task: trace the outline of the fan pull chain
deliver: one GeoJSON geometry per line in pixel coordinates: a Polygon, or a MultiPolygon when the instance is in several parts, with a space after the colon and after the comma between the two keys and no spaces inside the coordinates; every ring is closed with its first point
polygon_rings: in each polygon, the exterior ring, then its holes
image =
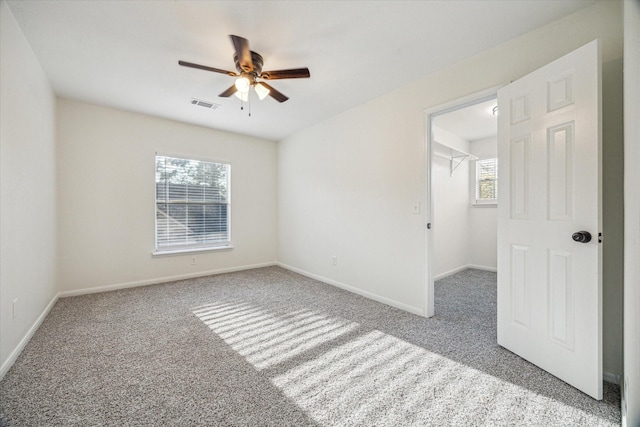
{"type": "MultiPolygon", "coordinates": [[[[248,116],[251,117],[251,97],[249,96],[246,98],[248,99],[247,103],[248,109],[248,116]]],[[[241,99],[240,98],[241,104],[241,110],[244,110],[244,101],[241,99]]]]}

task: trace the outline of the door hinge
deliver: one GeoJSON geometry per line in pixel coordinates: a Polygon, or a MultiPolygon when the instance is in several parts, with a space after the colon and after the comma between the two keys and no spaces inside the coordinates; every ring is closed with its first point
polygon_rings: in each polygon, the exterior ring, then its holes
{"type": "Polygon", "coordinates": [[[602,243],[602,233],[598,233],[598,242],[601,243],[602,243]]]}

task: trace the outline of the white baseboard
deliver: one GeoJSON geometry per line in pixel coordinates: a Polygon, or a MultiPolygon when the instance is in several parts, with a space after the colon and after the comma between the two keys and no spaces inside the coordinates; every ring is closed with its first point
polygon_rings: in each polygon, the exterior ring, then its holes
{"type": "Polygon", "coordinates": [[[276,261],[256,264],[234,267],[191,273],[142,280],[110,285],[59,292],[59,296],[62,298],[110,291],[137,287],[188,279],[193,278],[213,275],[253,269],[277,265],[276,261]]]}
{"type": "Polygon", "coordinates": [[[348,291],[365,297],[370,299],[417,315],[424,316],[424,308],[411,306],[364,290],[318,275],[291,266],[283,263],[278,263],[279,266],[288,270],[322,282],[348,291]]]}
{"type": "Polygon", "coordinates": [[[482,266],[473,264],[469,264],[451,270],[440,274],[434,277],[434,281],[436,281],[452,275],[465,270],[470,269],[475,269],[492,272],[497,272],[497,268],[493,267],[482,266]]]}
{"type": "Polygon", "coordinates": [[[466,267],[471,269],[475,269],[492,272],[497,272],[497,268],[495,267],[482,266],[480,265],[470,264],[466,267]]]}
{"type": "Polygon", "coordinates": [[[59,298],[59,293],[52,298],[52,299],[19,343],[0,367],[0,380],[2,380],[6,374],[13,365],[23,350],[49,313],[59,298]]]}
{"type": "Polygon", "coordinates": [[[603,380],[607,382],[621,386],[622,381],[621,380],[622,376],[619,374],[614,373],[605,371],[603,374],[603,380]]]}
{"type": "Polygon", "coordinates": [[[469,267],[465,265],[448,271],[434,276],[434,281],[436,281],[455,274],[462,271],[467,269],[469,267]]]}

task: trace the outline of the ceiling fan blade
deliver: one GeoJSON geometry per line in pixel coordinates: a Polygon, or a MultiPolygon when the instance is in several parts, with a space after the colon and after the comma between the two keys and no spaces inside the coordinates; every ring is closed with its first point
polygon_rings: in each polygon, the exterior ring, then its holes
{"type": "Polygon", "coordinates": [[[248,72],[253,72],[253,66],[250,49],[249,48],[249,43],[247,39],[233,35],[229,35],[233,43],[240,67],[243,71],[248,72]]]}
{"type": "Polygon", "coordinates": [[[238,74],[234,72],[215,68],[197,64],[184,61],[179,60],[181,61],[178,61],[179,65],[203,70],[208,71],[216,72],[217,73],[226,74],[230,76],[237,76],[238,74]]]}
{"type": "Polygon", "coordinates": [[[220,94],[218,95],[221,97],[228,97],[234,94],[237,90],[235,84],[220,94]]]}
{"type": "Polygon", "coordinates": [[[288,69],[284,70],[266,71],[262,72],[260,76],[261,78],[269,80],[281,79],[304,78],[309,78],[310,74],[309,69],[305,67],[306,68],[288,69]]]}
{"type": "Polygon", "coordinates": [[[287,101],[289,98],[266,83],[262,81],[259,83],[268,89],[269,89],[269,95],[281,103],[287,101]]]}

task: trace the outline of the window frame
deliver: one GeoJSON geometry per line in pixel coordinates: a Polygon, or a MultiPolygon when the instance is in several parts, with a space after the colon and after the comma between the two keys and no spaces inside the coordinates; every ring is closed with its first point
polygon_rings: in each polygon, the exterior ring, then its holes
{"type": "Polygon", "coordinates": [[[156,152],[153,157],[154,161],[154,211],[154,249],[151,256],[158,257],[185,254],[203,252],[227,250],[233,249],[232,243],[231,224],[232,200],[231,194],[232,192],[232,165],[229,160],[205,158],[198,156],[161,152],[156,152]],[[219,244],[207,244],[199,246],[193,246],[179,247],[175,246],[165,249],[158,247],[158,218],[157,211],[158,207],[157,184],[156,178],[158,157],[168,157],[182,160],[222,164],[227,166],[227,188],[226,205],[227,209],[226,218],[227,237],[226,241],[219,244]]]}
{"type": "Polygon", "coordinates": [[[473,192],[473,206],[480,207],[496,207],[498,202],[498,197],[490,199],[483,199],[479,198],[480,186],[480,170],[479,163],[485,161],[491,160],[495,162],[495,178],[494,180],[496,189],[496,193],[499,194],[498,182],[499,178],[498,172],[499,168],[498,161],[498,156],[494,157],[486,157],[475,160],[474,164],[475,170],[475,176],[473,182],[474,187],[473,192]]]}

